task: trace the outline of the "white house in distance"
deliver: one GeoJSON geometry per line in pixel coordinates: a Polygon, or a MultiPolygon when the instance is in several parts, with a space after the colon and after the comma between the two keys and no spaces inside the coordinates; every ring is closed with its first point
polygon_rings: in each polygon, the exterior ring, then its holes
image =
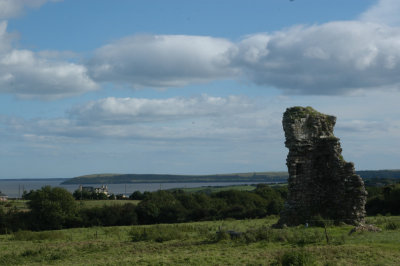
{"type": "Polygon", "coordinates": [[[8,200],[8,196],[3,193],[0,191],[0,201],[7,201],[8,200]]]}
{"type": "Polygon", "coordinates": [[[81,185],[79,187],[79,191],[83,191],[99,194],[101,193],[106,195],[107,197],[108,195],[108,189],[107,185],[103,185],[99,188],[89,187],[85,187],[81,185]]]}

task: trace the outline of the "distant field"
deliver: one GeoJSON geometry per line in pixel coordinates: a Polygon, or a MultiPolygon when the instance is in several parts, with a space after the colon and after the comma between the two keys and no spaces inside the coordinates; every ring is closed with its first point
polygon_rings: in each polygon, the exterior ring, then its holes
{"type": "Polygon", "coordinates": [[[302,226],[283,229],[269,229],[270,225],[276,222],[275,216],[263,219],[245,220],[236,220],[143,226],[107,227],[82,228],[54,231],[32,232],[21,231],[14,234],[0,235],[0,265],[160,265],[280,265],[284,262],[301,262],[306,264],[291,264],[295,265],[400,265],[399,249],[400,245],[400,217],[369,217],[368,221],[382,228],[382,232],[369,232],[349,234],[352,226],[327,227],[328,242],[323,228],[302,226]],[[227,234],[215,233],[221,229],[243,233],[241,237],[232,240],[227,234]]]}
{"type": "Polygon", "coordinates": [[[0,208],[1,208],[5,211],[7,211],[11,209],[11,208],[15,208],[20,211],[26,211],[28,210],[27,203],[29,201],[25,200],[7,200],[9,201],[1,202],[0,203],[0,208]]]}
{"type": "MultiPolygon", "coordinates": [[[[257,185],[257,184],[253,185],[241,185],[221,186],[203,186],[199,187],[187,188],[169,189],[170,191],[181,190],[186,191],[184,192],[189,192],[193,193],[200,192],[209,194],[210,193],[214,193],[222,191],[234,190],[245,191],[252,191],[256,189],[257,185]]],[[[277,184],[269,185],[272,187],[276,187],[287,186],[286,182],[281,184],[277,184]]]]}
{"type": "MultiPolygon", "coordinates": [[[[137,200],[83,200],[81,201],[77,201],[78,205],[84,208],[101,207],[105,205],[108,206],[117,205],[121,205],[129,203],[136,205],[141,201],[137,200]]],[[[9,201],[0,203],[0,208],[2,208],[6,211],[12,208],[16,208],[18,210],[24,211],[28,211],[28,207],[27,204],[28,200],[7,200],[9,201]]]]}
{"type": "Polygon", "coordinates": [[[205,186],[199,187],[189,188],[169,189],[173,191],[176,190],[182,190],[186,192],[190,192],[194,193],[196,192],[209,193],[213,193],[221,191],[233,190],[246,191],[251,191],[255,189],[257,187],[254,185],[235,185],[231,186],[205,186]]]}
{"type": "Polygon", "coordinates": [[[137,200],[83,200],[81,201],[77,201],[80,206],[86,208],[101,207],[105,205],[107,206],[118,205],[123,205],[129,203],[136,205],[141,201],[137,200]]]}

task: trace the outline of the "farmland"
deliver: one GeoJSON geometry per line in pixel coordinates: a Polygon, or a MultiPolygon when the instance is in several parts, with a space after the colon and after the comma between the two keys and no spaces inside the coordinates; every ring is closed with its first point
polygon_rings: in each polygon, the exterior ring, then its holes
{"type": "Polygon", "coordinates": [[[124,265],[128,264],[145,265],[246,265],[280,265],[294,260],[312,265],[400,265],[400,259],[398,255],[400,245],[400,216],[387,216],[368,217],[367,222],[372,223],[381,228],[382,232],[358,232],[348,235],[353,226],[328,226],[326,235],[323,227],[307,227],[303,226],[281,229],[273,229],[269,227],[278,220],[274,215],[262,219],[228,220],[173,224],[80,228],[38,232],[22,231],[0,236],[0,265],[34,265],[53,264],[76,265],[124,265]],[[225,233],[226,229],[242,233],[233,240],[225,233]],[[325,237],[329,236],[329,243],[325,237]]]}

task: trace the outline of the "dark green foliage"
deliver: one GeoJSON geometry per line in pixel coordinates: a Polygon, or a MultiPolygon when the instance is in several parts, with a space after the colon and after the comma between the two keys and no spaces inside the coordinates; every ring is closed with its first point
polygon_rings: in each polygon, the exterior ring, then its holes
{"type": "Polygon", "coordinates": [[[172,193],[165,191],[160,190],[150,194],[142,201],[138,204],[137,208],[137,212],[140,222],[144,224],[160,223],[164,223],[183,222],[185,218],[186,209],[182,205],[179,200],[176,199],[172,193]]]}
{"type": "Polygon", "coordinates": [[[80,220],[81,226],[87,226],[85,227],[96,226],[104,226],[127,225],[134,225],[138,223],[136,211],[136,206],[132,204],[128,203],[123,205],[117,205],[117,204],[110,206],[97,207],[85,209],[80,210],[80,220]]]}
{"type": "Polygon", "coordinates": [[[286,251],[282,254],[280,254],[273,265],[292,266],[315,265],[315,259],[311,253],[303,249],[295,249],[286,251]]]}
{"type": "MultiPolygon", "coordinates": [[[[213,220],[229,218],[240,219],[262,217],[273,214],[279,214],[284,201],[281,195],[286,195],[287,188],[271,188],[267,185],[258,185],[254,191],[240,191],[236,190],[222,191],[208,195],[204,193],[191,193],[178,190],[173,191],[135,192],[132,197],[143,199],[137,206],[130,204],[118,204],[107,206],[88,208],[78,208],[77,204],[72,195],[64,189],[47,187],[26,193],[26,197],[30,199],[28,205],[31,210],[30,212],[21,212],[15,209],[10,209],[8,213],[0,212],[0,234],[8,231],[29,230],[46,230],[73,227],[107,226],[164,223],[173,223],[191,221],[213,220]]],[[[75,198],[82,193],[75,192],[75,198]]]]}
{"type": "MultiPolygon", "coordinates": [[[[6,211],[0,207],[0,233],[13,232],[20,230],[43,230],[73,227],[108,226],[165,223],[172,223],[194,221],[217,220],[229,218],[241,219],[263,217],[270,215],[278,215],[282,209],[283,204],[287,195],[287,186],[278,186],[274,187],[264,184],[258,184],[253,191],[227,190],[209,194],[199,192],[191,193],[180,190],[148,192],[135,192],[133,197],[143,199],[138,205],[129,204],[118,204],[99,207],[85,208],[78,208],[77,203],[69,192],[60,188],[44,187],[36,191],[31,191],[25,195],[29,200],[30,212],[22,212],[16,208],[10,208],[6,211]]],[[[368,189],[370,193],[366,209],[369,215],[380,214],[400,214],[400,184],[368,189]]],[[[296,245],[303,243],[309,243],[314,238],[319,239],[320,236],[309,236],[305,233],[301,235],[275,235],[265,228],[263,230],[243,232],[242,238],[251,243],[254,239],[271,241],[271,239],[284,238],[296,245]]],[[[309,226],[330,226],[322,217],[314,217],[312,221],[308,221],[309,226]]],[[[397,224],[387,224],[387,229],[396,228],[397,224]]]]}
{"type": "Polygon", "coordinates": [[[32,227],[37,230],[50,229],[59,229],[63,227],[69,227],[68,225],[74,221],[77,217],[77,205],[72,195],[65,189],[57,187],[53,188],[46,186],[34,192],[29,196],[30,200],[27,204],[31,210],[30,215],[32,219],[32,227]]]}
{"type": "Polygon", "coordinates": [[[241,219],[246,218],[250,218],[263,217],[270,214],[278,214],[282,208],[284,199],[282,199],[281,193],[272,189],[265,185],[259,187],[253,192],[232,190],[226,191],[222,191],[208,195],[204,193],[189,193],[178,190],[172,191],[160,191],[148,193],[141,202],[137,206],[137,212],[139,223],[143,224],[162,223],[168,223],[190,221],[209,220],[231,218],[241,219]]]}
{"type": "Polygon", "coordinates": [[[373,215],[380,214],[384,215],[388,213],[395,215],[400,215],[400,184],[393,184],[395,185],[390,185],[382,187],[374,187],[372,188],[368,187],[367,189],[368,193],[371,193],[368,198],[366,206],[366,210],[368,215],[373,215]]]}
{"type": "Polygon", "coordinates": [[[222,191],[212,195],[212,197],[222,199],[225,201],[226,205],[221,211],[222,216],[228,218],[233,218],[240,219],[247,218],[264,217],[267,213],[268,204],[269,202],[264,198],[255,193],[244,191],[236,191],[232,190],[230,191],[222,191]]]}
{"type": "Polygon", "coordinates": [[[82,191],[78,189],[73,192],[73,197],[77,200],[104,200],[109,199],[106,194],[102,193],[99,193],[83,190],[82,191]]]}
{"type": "Polygon", "coordinates": [[[231,237],[227,231],[218,231],[210,238],[211,242],[215,242],[216,243],[222,241],[226,241],[231,239],[231,237]]]}
{"type": "Polygon", "coordinates": [[[400,229],[400,222],[390,221],[386,223],[385,228],[387,230],[395,230],[400,229]]]}
{"type": "Polygon", "coordinates": [[[129,199],[134,200],[142,200],[144,199],[146,195],[140,192],[140,191],[136,191],[132,193],[129,197],[129,199]]]}

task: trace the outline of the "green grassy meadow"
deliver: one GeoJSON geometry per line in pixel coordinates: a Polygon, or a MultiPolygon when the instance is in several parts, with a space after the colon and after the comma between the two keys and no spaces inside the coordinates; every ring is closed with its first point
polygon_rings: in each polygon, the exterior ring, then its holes
{"type": "MultiPolygon", "coordinates": [[[[107,206],[119,205],[123,205],[129,203],[136,205],[141,201],[138,200],[77,200],[78,205],[82,208],[89,208],[107,206]]],[[[19,211],[28,211],[29,209],[28,204],[27,206],[28,200],[8,200],[10,201],[0,203],[0,207],[5,211],[7,211],[14,208],[18,210],[19,211]]]]}
{"type": "Polygon", "coordinates": [[[206,186],[189,188],[169,189],[172,190],[181,190],[185,192],[196,193],[200,193],[198,192],[205,193],[216,193],[222,191],[236,190],[243,191],[251,191],[255,190],[256,186],[257,185],[233,185],[231,186],[206,186]]]}
{"type": "Polygon", "coordinates": [[[368,217],[367,221],[381,228],[382,232],[359,232],[349,235],[352,226],[327,226],[327,236],[323,228],[298,226],[293,228],[273,229],[270,226],[277,221],[277,217],[268,217],[263,219],[231,220],[161,225],[137,226],[80,228],[52,231],[33,232],[22,231],[6,235],[0,235],[0,265],[140,265],[291,265],[351,265],[400,265],[400,216],[386,216],[368,217]],[[224,230],[233,230],[243,234],[233,240],[224,230]],[[304,264],[292,264],[299,261],[304,264]]]}
{"type": "Polygon", "coordinates": [[[84,208],[89,208],[106,206],[121,205],[123,205],[129,203],[136,205],[141,201],[137,200],[81,200],[83,201],[78,200],[77,201],[79,205],[80,206],[84,208]]]}
{"type": "Polygon", "coordinates": [[[11,209],[15,209],[19,211],[28,211],[29,209],[27,204],[28,200],[16,199],[11,199],[13,200],[3,201],[5,202],[0,202],[0,208],[5,212],[11,209]]]}

